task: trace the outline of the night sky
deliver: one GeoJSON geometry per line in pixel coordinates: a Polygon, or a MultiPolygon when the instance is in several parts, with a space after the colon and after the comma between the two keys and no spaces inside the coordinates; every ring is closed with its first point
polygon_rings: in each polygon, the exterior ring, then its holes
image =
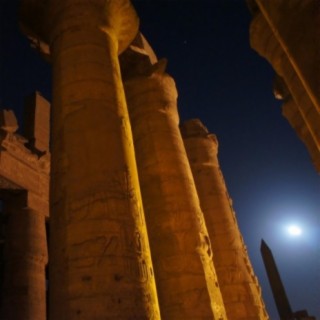
{"type": "MultiPolygon", "coordinates": [[[[181,121],[193,118],[200,118],[210,131],[218,136],[220,163],[249,254],[262,288],[263,295],[271,320],[278,318],[259,250],[261,238],[265,240],[273,252],[293,310],[307,309],[311,315],[320,316],[320,179],[312,164],[306,149],[281,114],[281,103],[273,98],[272,90],[273,70],[265,60],[257,55],[249,46],[249,25],[251,17],[244,0],[133,0],[141,21],[141,29],[159,58],[166,57],[168,61],[168,72],[175,78],[179,94],[178,103],[181,121]],[[304,231],[300,237],[291,237],[285,228],[292,223],[299,224],[304,231]]],[[[50,68],[30,47],[26,39],[19,34],[16,22],[16,0],[0,0],[0,36],[0,108],[14,109],[19,119],[23,113],[23,97],[38,89],[46,98],[50,99],[50,68]]]]}

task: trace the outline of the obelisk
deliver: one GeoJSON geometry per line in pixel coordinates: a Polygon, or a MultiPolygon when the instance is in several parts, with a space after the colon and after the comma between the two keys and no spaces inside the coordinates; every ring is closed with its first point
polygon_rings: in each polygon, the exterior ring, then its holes
{"type": "Polygon", "coordinates": [[[211,242],[214,262],[228,319],[233,320],[260,320],[268,318],[261,295],[261,290],[259,286],[252,267],[238,226],[233,208],[219,164],[217,156],[218,147],[218,143],[215,135],[209,133],[200,120],[195,119],[182,123],[181,130],[196,186],[211,242]]]}
{"type": "Polygon", "coordinates": [[[118,62],[118,54],[125,49],[136,35],[138,28],[138,18],[129,0],[49,0],[44,29],[49,45],[53,74],[53,96],[51,150],[52,156],[50,238],[50,320],[95,319],[159,319],[159,315],[154,278],[134,155],[132,136],[118,62]]]}
{"type": "Polygon", "coordinates": [[[226,319],[224,307],[213,264],[211,248],[203,216],[200,207],[192,175],[178,125],[179,119],[177,108],[177,92],[174,80],[164,71],[165,65],[165,60],[157,62],[153,65],[141,49],[128,53],[131,64],[123,67],[124,84],[132,128],[140,182],[149,236],[159,300],[161,314],[164,319],[226,319]]]}
{"type": "Polygon", "coordinates": [[[263,260],[266,270],[269,281],[272,291],[275,303],[281,320],[291,319],[293,317],[293,313],[284,287],[278,270],[272,253],[270,249],[267,245],[264,240],[262,240],[260,249],[263,260]]]}

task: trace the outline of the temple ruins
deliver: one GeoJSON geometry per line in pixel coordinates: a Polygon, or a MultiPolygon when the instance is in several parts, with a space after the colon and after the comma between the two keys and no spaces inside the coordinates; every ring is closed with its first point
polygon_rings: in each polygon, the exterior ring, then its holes
{"type": "MultiPolygon", "coordinates": [[[[271,1],[267,0],[246,0],[253,17],[250,28],[250,41],[251,47],[271,64],[275,72],[275,77],[273,85],[273,91],[275,98],[283,101],[282,113],[307,148],[316,171],[320,173],[320,83],[319,79],[320,55],[319,29],[320,25],[320,6],[318,0],[292,0],[288,1],[284,0],[271,1]]],[[[270,249],[263,240],[260,247],[278,311],[280,319],[296,319],[300,320],[316,319],[312,316],[309,316],[306,310],[292,312],[291,307],[288,300],[270,249]]]]}
{"type": "Polygon", "coordinates": [[[250,40],[251,46],[255,50],[271,64],[276,74],[274,82],[274,94],[277,99],[283,100],[282,113],[288,121],[307,148],[316,170],[320,173],[320,88],[319,73],[320,65],[319,61],[320,57],[319,29],[320,25],[320,8],[318,0],[289,0],[279,0],[275,1],[263,0],[247,0],[248,4],[253,16],[250,28],[250,40]]]}
{"type": "Polygon", "coordinates": [[[50,164],[49,141],[49,104],[40,94],[36,93],[26,99],[25,109],[28,113],[25,129],[25,138],[17,133],[18,125],[14,113],[9,110],[1,110],[0,123],[1,148],[0,153],[0,191],[2,207],[1,212],[0,266],[1,304],[1,319],[46,319],[46,268],[48,261],[47,236],[46,228],[49,217],[49,182],[50,164]]]}
{"type": "Polygon", "coordinates": [[[218,156],[218,142],[216,136],[209,133],[206,127],[202,124],[200,120],[191,120],[181,124],[181,130],[186,150],[196,186],[197,191],[211,242],[214,263],[224,303],[227,313],[229,319],[267,319],[268,317],[261,301],[261,290],[250,263],[244,242],[237,224],[235,213],[232,206],[232,201],[228,194],[227,188],[219,165],[218,156]]]}
{"type": "Polygon", "coordinates": [[[21,4],[21,19],[23,31],[33,44],[52,65],[53,75],[53,98],[50,117],[50,104],[37,92],[26,100],[24,135],[17,134],[18,124],[12,111],[1,110],[0,180],[2,205],[1,228],[1,320],[35,320],[170,319],[261,320],[268,319],[258,282],[251,265],[217,159],[217,140],[199,120],[191,120],[179,126],[179,117],[177,109],[177,92],[174,80],[166,71],[166,60],[157,58],[151,47],[139,31],[139,20],[129,0],[89,1],[70,0],[30,1],[24,0],[21,4]]]}

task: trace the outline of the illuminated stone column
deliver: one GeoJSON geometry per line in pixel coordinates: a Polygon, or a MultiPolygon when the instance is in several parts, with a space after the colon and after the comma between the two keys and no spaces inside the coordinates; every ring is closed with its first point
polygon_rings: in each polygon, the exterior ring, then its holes
{"type": "Polygon", "coordinates": [[[135,161],[131,131],[119,68],[118,55],[133,39],[138,30],[138,19],[128,0],[95,1],[63,0],[51,0],[50,15],[51,26],[50,43],[51,59],[53,67],[52,160],[51,201],[50,292],[50,320],[95,319],[159,319],[159,313],[154,279],[135,161]]]}
{"type": "Polygon", "coordinates": [[[146,58],[141,57],[136,76],[129,69],[124,83],[134,140],[141,189],[149,236],[159,300],[161,314],[164,319],[226,319],[224,308],[214,269],[210,244],[190,168],[181,137],[178,124],[179,119],[177,109],[177,93],[174,81],[168,74],[164,73],[164,65],[162,61],[149,68],[143,65],[146,58]]]}
{"type": "Polygon", "coordinates": [[[21,194],[13,194],[10,198],[6,199],[4,208],[8,219],[7,224],[6,244],[5,253],[5,268],[3,309],[0,313],[3,320],[46,320],[46,290],[45,267],[48,261],[46,233],[45,226],[45,215],[27,207],[25,192],[21,194]]]}
{"type": "Polygon", "coordinates": [[[276,78],[274,82],[274,93],[276,98],[283,100],[282,114],[289,122],[307,148],[317,171],[320,172],[320,84],[319,76],[320,72],[319,54],[320,50],[319,34],[320,20],[319,0],[293,0],[289,1],[283,0],[272,1],[266,0],[246,1],[253,17],[250,27],[250,44],[252,48],[272,65],[276,73],[276,78]]]}
{"type": "Polygon", "coordinates": [[[212,246],[214,262],[227,314],[228,320],[255,320],[268,319],[261,295],[261,291],[257,279],[254,274],[236,219],[232,206],[232,202],[228,194],[224,179],[220,169],[217,156],[218,144],[215,135],[209,133],[208,131],[199,120],[191,120],[184,123],[181,127],[181,131],[196,185],[212,246]]]}

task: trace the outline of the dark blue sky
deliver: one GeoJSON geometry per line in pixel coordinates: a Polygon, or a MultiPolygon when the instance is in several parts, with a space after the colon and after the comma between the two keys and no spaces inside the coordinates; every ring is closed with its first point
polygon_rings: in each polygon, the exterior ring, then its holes
{"type": "MultiPolygon", "coordinates": [[[[281,114],[281,104],[273,98],[272,91],[273,71],[266,61],[255,53],[249,46],[249,25],[251,17],[243,0],[134,0],[134,4],[141,19],[141,29],[158,56],[168,58],[168,72],[175,78],[179,93],[179,108],[181,119],[200,118],[212,133],[216,133],[219,141],[219,159],[242,231],[254,268],[262,287],[263,294],[271,320],[278,319],[259,251],[260,241],[263,237],[274,253],[293,310],[307,308],[310,313],[320,318],[320,271],[320,178],[313,167],[306,149],[281,114]],[[294,222],[302,224],[303,234],[298,238],[292,238],[284,230],[287,225],[294,222]]],[[[13,108],[21,117],[24,96],[37,89],[46,97],[50,99],[50,69],[29,46],[26,39],[18,34],[16,22],[14,0],[0,0],[0,36],[0,108],[13,108]]]]}

